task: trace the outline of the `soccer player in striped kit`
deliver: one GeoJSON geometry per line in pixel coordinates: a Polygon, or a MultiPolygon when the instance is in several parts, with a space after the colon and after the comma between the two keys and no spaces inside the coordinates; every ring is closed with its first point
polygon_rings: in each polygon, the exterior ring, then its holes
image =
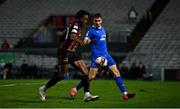
{"type": "Polygon", "coordinates": [[[84,89],[84,100],[85,102],[97,100],[100,97],[96,96],[92,96],[89,91],[89,85],[88,72],[88,68],[85,63],[81,58],[81,56],[78,51],[77,53],[77,48],[79,45],[79,43],[82,47],[84,44],[85,43],[81,40],[81,36],[83,28],[87,25],[89,17],[89,13],[87,11],[81,10],[76,14],[77,21],[74,22],[69,28],[67,32],[67,34],[65,38],[65,41],[63,41],[58,52],[58,62],[59,68],[57,73],[53,75],[51,79],[44,85],[39,88],[39,90],[40,100],[45,101],[45,93],[47,90],[48,89],[53,86],[58,82],[64,79],[64,75],[67,73],[67,69],[66,68],[67,64],[71,64],[72,66],[83,74],[82,78],[81,76],[82,85],[84,89]]]}

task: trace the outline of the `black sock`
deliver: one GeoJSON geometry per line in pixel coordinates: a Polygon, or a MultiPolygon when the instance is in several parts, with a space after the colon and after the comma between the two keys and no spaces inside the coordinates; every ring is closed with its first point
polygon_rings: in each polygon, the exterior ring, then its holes
{"type": "Polygon", "coordinates": [[[84,76],[83,75],[81,79],[84,90],[84,92],[89,92],[90,91],[89,87],[90,83],[89,85],[89,80],[87,75],[84,76]]]}
{"type": "Polygon", "coordinates": [[[49,83],[46,83],[45,87],[46,85],[46,90],[51,87],[55,85],[55,84],[61,80],[65,79],[63,78],[65,77],[61,77],[61,78],[57,76],[53,76],[48,82],[49,83]]]}

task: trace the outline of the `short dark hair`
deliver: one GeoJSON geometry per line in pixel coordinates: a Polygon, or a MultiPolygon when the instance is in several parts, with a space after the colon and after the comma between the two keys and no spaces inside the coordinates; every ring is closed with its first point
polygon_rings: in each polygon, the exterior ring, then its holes
{"type": "Polygon", "coordinates": [[[98,17],[102,18],[102,15],[99,13],[98,13],[94,15],[94,18],[100,18],[98,17]]]}
{"type": "Polygon", "coordinates": [[[88,15],[90,15],[89,12],[88,12],[84,10],[79,10],[76,15],[76,18],[80,19],[81,18],[86,15],[90,16],[88,15]]]}

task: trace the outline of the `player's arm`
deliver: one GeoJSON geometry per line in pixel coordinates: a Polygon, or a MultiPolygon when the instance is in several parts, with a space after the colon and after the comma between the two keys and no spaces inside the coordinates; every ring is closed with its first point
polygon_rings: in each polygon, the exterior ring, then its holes
{"type": "Polygon", "coordinates": [[[77,34],[73,33],[70,34],[70,39],[82,45],[84,45],[84,43],[81,39],[77,37],[77,34]]]}
{"type": "Polygon", "coordinates": [[[71,31],[70,35],[70,39],[82,45],[84,45],[84,43],[79,37],[78,39],[78,35],[79,29],[78,31],[79,27],[78,25],[74,25],[71,31]]]}
{"type": "Polygon", "coordinates": [[[62,31],[58,31],[57,30],[56,35],[60,37],[66,34],[66,30],[62,31]]]}
{"type": "Polygon", "coordinates": [[[90,36],[91,38],[91,34],[89,30],[86,34],[86,36],[83,41],[85,45],[86,44],[89,44],[91,41],[90,36]]]}

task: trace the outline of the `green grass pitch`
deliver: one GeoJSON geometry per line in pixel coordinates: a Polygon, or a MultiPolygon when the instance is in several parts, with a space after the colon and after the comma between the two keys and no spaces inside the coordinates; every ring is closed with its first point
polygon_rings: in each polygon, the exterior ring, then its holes
{"type": "Polygon", "coordinates": [[[41,102],[38,98],[38,89],[40,85],[44,84],[47,80],[0,80],[0,108],[12,108],[10,107],[17,108],[100,108],[132,108],[136,107],[151,108],[155,107],[158,108],[163,108],[167,107],[172,108],[180,108],[180,82],[170,82],[152,81],[124,80],[125,84],[129,92],[133,92],[136,93],[136,97],[127,101],[122,100],[122,98],[118,88],[113,80],[95,80],[91,82],[91,92],[94,96],[96,94],[100,96],[99,100],[86,103],[83,100],[83,90],[80,90],[78,94],[73,101],[69,96],[69,92],[72,87],[79,81],[77,80],[64,80],[48,90],[46,94],[46,102],[41,102]]]}

